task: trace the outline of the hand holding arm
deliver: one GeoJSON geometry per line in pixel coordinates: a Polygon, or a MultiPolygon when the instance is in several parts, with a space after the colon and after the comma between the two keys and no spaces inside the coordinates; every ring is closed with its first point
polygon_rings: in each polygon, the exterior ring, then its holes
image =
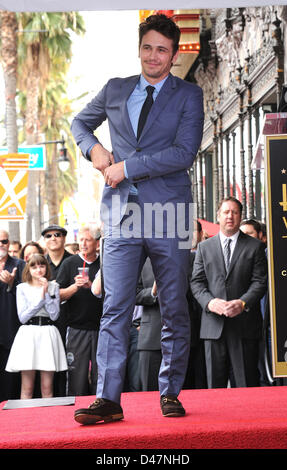
{"type": "Polygon", "coordinates": [[[116,188],[119,183],[125,178],[124,167],[124,161],[123,161],[116,163],[114,162],[114,158],[112,154],[111,156],[111,166],[107,167],[104,171],[104,176],[106,184],[107,184],[113,188],[116,188]]]}
{"type": "Polygon", "coordinates": [[[106,168],[108,168],[113,160],[113,155],[107,150],[99,143],[96,143],[92,148],[90,154],[91,159],[94,168],[102,172],[103,176],[106,168]]]}

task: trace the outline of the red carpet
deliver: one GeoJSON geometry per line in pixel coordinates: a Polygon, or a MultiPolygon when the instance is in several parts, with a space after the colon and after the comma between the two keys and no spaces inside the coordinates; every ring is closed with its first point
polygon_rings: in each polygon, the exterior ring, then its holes
{"type": "Polygon", "coordinates": [[[182,418],[165,418],[161,416],[159,405],[159,396],[157,392],[125,393],[122,398],[125,420],[113,423],[82,426],[73,420],[74,409],[88,406],[94,397],[77,397],[75,406],[60,406],[3,410],[5,402],[1,403],[0,416],[0,449],[7,449],[287,449],[287,387],[276,387],[232,389],[195,390],[183,390],[180,396],[188,414],[182,418]]]}

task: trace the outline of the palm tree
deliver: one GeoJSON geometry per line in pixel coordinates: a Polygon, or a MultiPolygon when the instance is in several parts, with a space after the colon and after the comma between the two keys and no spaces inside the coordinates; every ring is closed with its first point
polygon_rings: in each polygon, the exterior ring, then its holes
{"type": "MultiPolygon", "coordinates": [[[[6,101],[5,99],[6,111],[6,134],[8,153],[18,153],[18,148],[17,115],[16,106],[17,76],[18,55],[17,54],[17,34],[18,26],[17,17],[14,12],[2,11],[0,12],[1,24],[1,57],[4,73],[5,91],[6,101]]],[[[15,221],[16,222],[9,222],[9,231],[11,239],[20,240],[20,231],[19,222],[15,221]]]]}
{"type": "Polygon", "coordinates": [[[70,123],[69,118],[72,114],[72,102],[66,98],[66,84],[64,78],[57,80],[51,81],[46,88],[43,100],[40,100],[40,110],[39,115],[41,127],[46,136],[46,140],[51,142],[59,140],[61,134],[65,134],[65,145],[67,148],[67,153],[70,163],[70,168],[65,172],[60,171],[57,164],[58,156],[58,149],[57,144],[47,145],[47,168],[45,182],[45,198],[48,204],[49,214],[49,219],[57,224],[60,205],[60,201],[66,196],[71,196],[74,192],[77,186],[77,180],[75,175],[76,153],[76,147],[70,131],[70,123]]]}
{"type": "MultiPolygon", "coordinates": [[[[38,136],[40,128],[39,117],[39,102],[40,90],[44,91],[48,83],[51,72],[56,69],[66,72],[72,56],[72,47],[71,32],[74,31],[78,34],[84,32],[84,27],[83,20],[80,14],[76,12],[70,12],[48,13],[40,12],[42,13],[19,13],[19,29],[23,32],[19,41],[19,55],[20,75],[19,88],[26,91],[25,131],[27,144],[33,144],[38,142],[38,136]]],[[[30,172],[29,179],[27,205],[27,222],[26,239],[32,239],[32,220],[35,224],[35,236],[37,240],[40,235],[40,229],[39,212],[36,206],[36,189],[39,182],[40,176],[37,172],[30,172]]]]}

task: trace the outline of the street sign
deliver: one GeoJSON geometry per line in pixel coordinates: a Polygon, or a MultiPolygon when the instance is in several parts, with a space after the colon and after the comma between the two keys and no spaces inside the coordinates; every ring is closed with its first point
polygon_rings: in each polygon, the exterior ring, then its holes
{"type": "MultiPolygon", "coordinates": [[[[26,145],[28,146],[24,146],[18,147],[18,152],[22,154],[29,154],[29,170],[45,170],[46,168],[46,158],[45,145],[30,146],[26,145]]],[[[7,148],[1,146],[0,151],[0,155],[7,154],[7,148]]]]}
{"type": "Polygon", "coordinates": [[[29,163],[30,154],[17,153],[15,154],[11,153],[11,154],[0,155],[0,219],[11,220],[20,220],[24,219],[26,207],[29,163]]]}

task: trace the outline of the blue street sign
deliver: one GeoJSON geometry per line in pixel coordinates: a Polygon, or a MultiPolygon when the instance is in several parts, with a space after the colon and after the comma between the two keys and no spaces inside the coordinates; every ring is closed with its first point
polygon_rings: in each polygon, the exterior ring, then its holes
{"type": "MultiPolygon", "coordinates": [[[[29,160],[29,170],[45,170],[46,168],[46,158],[45,145],[40,145],[36,146],[24,146],[18,147],[18,153],[25,153],[30,155],[29,160]]],[[[7,153],[8,149],[4,147],[0,147],[0,154],[4,154],[7,153]]]]}

